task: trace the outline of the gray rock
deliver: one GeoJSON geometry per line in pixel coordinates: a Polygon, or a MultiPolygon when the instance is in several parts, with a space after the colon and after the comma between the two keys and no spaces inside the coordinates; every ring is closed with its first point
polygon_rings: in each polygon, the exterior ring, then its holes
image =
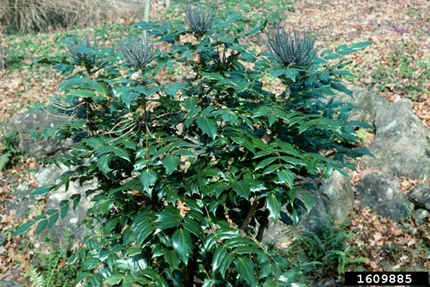
{"type": "Polygon", "coordinates": [[[419,119],[414,115],[410,106],[410,101],[403,99],[391,105],[383,107],[378,110],[375,120],[376,130],[376,135],[368,150],[376,157],[374,158],[367,155],[362,157],[361,166],[368,168],[372,168],[376,169],[380,167],[382,171],[392,175],[423,179],[425,175],[430,176],[429,166],[430,160],[429,154],[430,148],[428,137],[430,134],[429,130],[425,128],[419,119]]]}
{"type": "MultiPolygon", "coordinates": [[[[35,130],[41,127],[54,127],[71,119],[62,113],[60,113],[49,111],[49,115],[46,111],[35,111],[31,112],[26,112],[14,115],[13,117],[7,120],[0,125],[0,132],[6,134],[33,129],[35,130]]],[[[17,149],[25,151],[26,156],[33,157],[37,160],[51,158],[60,153],[62,150],[60,143],[57,139],[49,138],[46,141],[43,136],[36,139],[31,139],[31,133],[26,133],[24,134],[18,134],[14,140],[14,144],[17,149]]],[[[67,139],[60,142],[63,148],[63,152],[74,142],[70,139],[67,139]]]]}
{"type": "Polygon", "coordinates": [[[416,206],[424,208],[430,211],[430,185],[426,183],[420,183],[412,189],[408,196],[410,201],[412,201],[416,206]]]}
{"type": "Polygon", "coordinates": [[[430,212],[428,210],[422,209],[416,209],[415,211],[414,209],[414,214],[417,220],[417,222],[420,226],[424,224],[425,223],[423,219],[427,217],[430,217],[430,212]]]}
{"type": "Polygon", "coordinates": [[[410,216],[411,214],[411,206],[407,198],[403,193],[400,188],[399,182],[397,178],[382,172],[376,171],[371,171],[363,177],[357,187],[357,191],[360,193],[362,206],[367,206],[373,211],[391,220],[398,222],[410,216]]]}
{"type": "MultiPolygon", "coordinates": [[[[271,222],[264,235],[264,240],[271,243],[284,242],[293,239],[293,233],[303,234],[304,231],[310,231],[318,234],[324,227],[324,225],[328,223],[323,214],[328,214],[333,220],[333,224],[340,224],[353,211],[354,193],[348,178],[336,171],[327,179],[323,179],[318,189],[318,183],[308,178],[299,177],[303,184],[313,184],[313,191],[317,190],[318,192],[311,192],[315,199],[315,205],[311,210],[309,214],[302,208],[302,219],[296,228],[287,225],[280,221],[275,224],[271,222]],[[313,216],[319,218],[322,222],[322,227],[319,223],[313,216]]],[[[302,195],[298,193],[297,198],[303,201],[302,195]]],[[[287,210],[283,207],[283,211],[288,214],[287,210]]],[[[346,173],[349,170],[345,169],[346,173]]]]}
{"type": "MultiPolygon", "coordinates": [[[[326,212],[328,214],[332,217],[334,224],[340,224],[353,210],[354,196],[354,192],[351,185],[349,179],[337,171],[334,171],[331,176],[327,179],[322,179],[322,184],[319,191],[323,196],[323,200],[326,212]]],[[[346,168],[343,170],[347,173],[350,171],[346,168]]]]}
{"type": "Polygon", "coordinates": [[[353,92],[353,97],[341,92],[334,90],[336,96],[326,96],[327,99],[319,99],[325,103],[332,98],[337,101],[346,103],[350,103],[355,106],[356,106],[362,109],[352,109],[347,118],[352,121],[361,121],[373,126],[376,112],[379,108],[385,106],[389,104],[387,100],[377,95],[375,91],[366,91],[364,88],[356,86],[351,85],[347,86],[347,88],[353,92]]]}
{"type": "MultiPolygon", "coordinates": [[[[293,227],[285,224],[280,220],[275,224],[270,220],[269,225],[264,234],[263,241],[270,243],[279,243],[294,239],[294,233],[301,234],[306,230],[315,233],[319,233],[323,227],[319,225],[318,220],[311,217],[314,216],[319,218],[325,222],[327,221],[322,214],[326,212],[322,196],[317,192],[311,194],[315,197],[315,205],[308,214],[305,210],[302,209],[302,217],[300,222],[297,227],[293,227]]],[[[302,201],[302,197],[299,193],[297,196],[302,201]]],[[[287,210],[284,208],[282,210],[288,214],[287,210]]]]}
{"type": "Polygon", "coordinates": [[[1,281],[0,282],[0,287],[24,287],[24,284],[16,282],[16,281],[11,280],[9,281],[3,280],[1,281]]]}
{"type": "Polygon", "coordinates": [[[13,191],[13,196],[16,197],[16,202],[12,201],[11,199],[9,203],[8,202],[7,208],[8,212],[12,210],[14,211],[13,215],[17,218],[22,218],[28,215],[31,210],[31,206],[36,204],[37,200],[33,197],[25,197],[27,196],[33,192],[34,188],[26,184],[22,183],[20,183],[16,188],[14,192],[13,191]]]}
{"type": "MultiPolygon", "coordinates": [[[[82,240],[87,235],[93,235],[94,233],[85,226],[77,228],[79,224],[83,219],[87,218],[86,213],[88,209],[92,207],[94,203],[90,201],[95,195],[86,196],[85,193],[88,190],[97,188],[97,180],[93,179],[92,181],[83,182],[81,187],[78,182],[71,182],[67,191],[67,193],[64,185],[57,190],[49,192],[47,195],[47,200],[46,211],[53,209],[60,210],[60,201],[68,199],[74,194],[81,194],[81,198],[76,210],[72,209],[72,202],[69,206],[69,210],[64,220],[60,217],[49,231],[47,227],[38,235],[41,240],[47,235],[56,243],[60,243],[65,241],[64,234],[67,228],[72,234],[71,239],[82,240]]],[[[56,178],[60,176],[65,172],[69,170],[66,166],[60,164],[61,169],[55,165],[51,165],[48,167],[35,172],[34,177],[40,184],[46,185],[53,184],[56,178]]]]}

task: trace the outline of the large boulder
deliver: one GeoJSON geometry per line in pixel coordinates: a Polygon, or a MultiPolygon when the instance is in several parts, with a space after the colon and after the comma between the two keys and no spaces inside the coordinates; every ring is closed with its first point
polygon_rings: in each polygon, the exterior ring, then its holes
{"type": "MultiPolygon", "coordinates": [[[[72,240],[81,240],[87,235],[94,235],[93,231],[84,226],[77,228],[79,224],[82,220],[87,218],[86,214],[88,209],[95,205],[91,200],[95,195],[86,196],[86,191],[97,188],[97,179],[83,182],[81,187],[78,182],[71,182],[66,193],[64,184],[57,190],[50,191],[46,196],[46,211],[53,209],[60,210],[60,201],[69,199],[72,194],[81,194],[81,199],[75,211],[70,203],[68,212],[63,221],[60,216],[50,230],[46,227],[38,236],[39,242],[43,242],[45,237],[48,236],[52,239],[54,243],[60,244],[65,241],[65,229],[68,230],[72,240]]],[[[36,204],[38,200],[34,197],[28,197],[36,188],[21,182],[12,194],[15,199],[8,203],[7,212],[13,212],[14,218],[23,218],[28,216],[31,210],[30,206],[36,204]]],[[[34,177],[41,186],[45,185],[54,184],[56,178],[60,176],[65,172],[73,169],[73,165],[70,169],[60,163],[60,168],[53,164],[43,168],[39,166],[34,173],[34,177]]]]}
{"type": "MultiPolygon", "coordinates": [[[[264,241],[272,243],[283,242],[293,239],[293,233],[303,234],[304,230],[319,234],[328,222],[324,215],[327,214],[332,218],[334,224],[340,224],[353,211],[354,193],[349,179],[335,170],[328,179],[323,179],[320,184],[309,178],[301,178],[302,184],[313,185],[313,191],[311,194],[315,199],[315,205],[308,214],[305,210],[302,210],[302,217],[300,222],[296,228],[287,225],[279,220],[276,224],[270,223],[268,229],[264,234],[264,241]],[[318,219],[321,219],[322,226],[319,222],[318,219]]],[[[303,201],[303,196],[299,193],[296,197],[303,201]]],[[[288,214],[288,212],[283,206],[283,211],[288,214]]],[[[348,172],[348,168],[343,171],[348,172]]]]}
{"type": "Polygon", "coordinates": [[[367,206],[373,211],[380,215],[385,217],[390,220],[398,222],[409,217],[413,208],[413,204],[409,202],[406,196],[405,196],[400,188],[399,180],[394,176],[378,171],[371,171],[365,175],[357,186],[357,191],[359,192],[361,199],[361,207],[367,206]]]}
{"type": "MultiPolygon", "coordinates": [[[[67,193],[63,184],[58,190],[50,191],[47,195],[46,211],[53,209],[60,211],[60,201],[69,199],[74,194],[81,194],[81,199],[75,211],[70,203],[69,207],[69,211],[63,220],[60,216],[49,231],[47,227],[40,233],[39,238],[41,239],[49,235],[54,242],[59,244],[64,241],[65,229],[68,229],[72,240],[82,240],[87,235],[93,235],[94,233],[85,226],[77,228],[79,224],[82,220],[87,218],[86,214],[88,209],[92,207],[95,203],[90,201],[95,195],[86,196],[86,191],[96,189],[97,185],[97,179],[83,182],[81,187],[78,182],[71,182],[67,191],[67,193]]],[[[54,184],[55,179],[70,169],[59,163],[61,169],[55,165],[51,165],[48,167],[41,169],[34,174],[35,179],[42,185],[54,184]]]]}
{"type": "Polygon", "coordinates": [[[424,127],[421,121],[413,114],[410,100],[404,99],[391,105],[382,107],[378,111],[375,118],[376,132],[375,137],[368,149],[374,156],[374,158],[367,155],[363,156],[361,163],[363,167],[376,169],[381,168],[381,171],[397,176],[403,176],[411,178],[418,178],[422,179],[426,176],[430,176],[429,166],[430,160],[429,154],[430,150],[429,139],[430,131],[424,127]]]}
{"type": "Polygon", "coordinates": [[[427,183],[421,183],[414,187],[408,195],[409,200],[414,203],[417,207],[421,207],[426,209],[430,212],[430,185],[427,183]]]}
{"type": "Polygon", "coordinates": [[[430,217],[430,212],[424,209],[421,209],[419,208],[414,210],[414,214],[417,220],[417,224],[421,226],[421,225],[425,224],[424,218],[430,217]]]}
{"type": "MultiPolygon", "coordinates": [[[[294,239],[294,233],[301,234],[305,231],[311,231],[309,232],[319,233],[323,227],[319,223],[313,216],[320,219],[325,222],[324,214],[326,214],[324,203],[321,195],[317,192],[312,194],[315,199],[315,205],[308,214],[305,210],[302,210],[302,217],[300,222],[297,227],[294,227],[284,224],[280,219],[275,225],[272,220],[270,220],[268,228],[265,232],[263,238],[264,242],[272,243],[272,244],[285,242],[294,239]]],[[[300,194],[296,197],[302,200],[302,196],[300,194]]],[[[282,210],[288,214],[288,212],[283,206],[282,210]]]]}
{"type": "MultiPolygon", "coordinates": [[[[322,184],[318,191],[323,195],[323,200],[326,212],[328,214],[332,217],[334,224],[340,224],[343,220],[349,216],[353,210],[354,200],[354,192],[351,184],[348,178],[343,175],[337,171],[334,171],[331,176],[327,179],[322,179],[322,184]]],[[[350,170],[345,168],[344,170],[347,174],[350,170]]]]}
{"type": "MultiPolygon", "coordinates": [[[[70,117],[61,113],[51,111],[47,112],[47,111],[36,110],[36,111],[20,113],[7,120],[0,125],[0,133],[6,134],[29,130],[36,130],[40,127],[50,127],[52,128],[65,122],[71,119],[70,117]]],[[[36,139],[31,139],[31,133],[25,133],[23,134],[18,134],[15,139],[14,142],[15,147],[20,150],[24,150],[26,156],[35,158],[37,160],[51,158],[62,152],[66,152],[68,147],[74,143],[71,139],[62,140],[61,142],[56,139],[48,138],[46,141],[42,135],[36,139]]]]}
{"type": "Polygon", "coordinates": [[[33,197],[25,198],[27,196],[34,190],[34,187],[25,183],[19,183],[19,184],[14,191],[13,194],[14,199],[9,202],[7,206],[8,213],[12,211],[15,218],[22,218],[29,215],[29,213],[31,210],[31,206],[36,204],[37,200],[33,197]]]}
{"type": "Polygon", "coordinates": [[[387,100],[377,95],[374,90],[370,91],[358,86],[350,85],[346,87],[353,92],[353,98],[345,93],[333,90],[336,95],[332,96],[326,96],[326,99],[320,99],[320,101],[324,103],[328,102],[332,98],[337,101],[349,104],[349,103],[362,109],[352,109],[348,115],[348,119],[352,121],[361,121],[373,126],[374,126],[374,121],[377,110],[381,107],[386,106],[390,103],[387,100]]]}

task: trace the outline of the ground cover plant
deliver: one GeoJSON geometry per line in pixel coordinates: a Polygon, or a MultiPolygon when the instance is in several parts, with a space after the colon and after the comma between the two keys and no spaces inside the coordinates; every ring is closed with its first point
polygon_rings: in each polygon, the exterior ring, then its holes
{"type": "MultiPolygon", "coordinates": [[[[289,17],[283,23],[288,25],[292,24],[297,28],[306,25],[312,37],[316,40],[315,47],[322,51],[328,47],[333,50],[343,43],[355,43],[365,41],[374,41],[373,45],[367,48],[363,53],[346,55],[353,62],[344,68],[357,76],[345,79],[370,90],[378,87],[379,83],[371,82],[377,68],[385,65],[395,68],[396,63],[390,63],[391,48],[399,43],[412,43],[401,53],[410,53],[417,65],[408,64],[399,67],[412,67],[419,77],[420,67],[425,68],[429,40],[425,15],[430,13],[426,1],[416,1],[414,11],[399,2],[387,6],[385,2],[363,1],[356,1],[335,5],[321,1],[302,1],[290,2],[295,12],[284,10],[281,17],[289,17]],[[398,33],[400,28],[408,33],[398,33]],[[349,4],[355,8],[350,10],[349,4]]],[[[82,34],[85,30],[70,30],[65,32],[61,29],[45,34],[5,34],[5,25],[1,22],[2,38],[2,45],[7,53],[12,54],[8,59],[8,72],[4,78],[0,79],[0,122],[41,102],[46,102],[46,96],[57,93],[56,88],[65,78],[56,70],[44,65],[31,65],[34,59],[49,56],[65,55],[60,40],[70,35],[82,34]]],[[[359,208],[359,203],[351,216],[351,225],[344,230],[354,232],[354,236],[347,242],[348,246],[360,246],[361,255],[370,259],[364,268],[369,271],[384,271],[387,263],[405,270],[428,270],[428,248],[425,247],[428,231],[417,226],[411,221],[396,223],[374,215],[367,210],[359,208]],[[409,225],[407,229],[403,229],[403,225],[409,225]]],[[[34,212],[24,219],[17,218],[10,210],[4,209],[12,198],[14,189],[18,184],[27,183],[36,186],[32,174],[37,163],[32,159],[16,155],[16,159],[0,172],[1,214],[1,228],[8,236],[4,246],[0,246],[0,277],[23,282],[18,273],[13,276],[20,264],[9,256],[16,251],[29,261],[34,255],[34,249],[41,249],[32,232],[12,238],[11,235],[22,222],[33,220],[39,214],[34,212]]],[[[94,26],[102,47],[118,46],[109,39],[118,38],[118,31],[128,30],[123,23],[132,23],[127,17],[107,24],[104,27],[94,26]]],[[[414,112],[427,127],[430,121],[428,99],[428,76],[425,71],[422,77],[423,82],[415,86],[424,89],[423,93],[419,92],[413,102],[414,112]]],[[[168,13],[163,6],[155,2],[152,7],[151,22],[159,23],[165,21],[179,25],[183,22],[182,7],[168,13]]],[[[180,64],[174,62],[172,69],[157,74],[157,81],[171,83],[187,74],[187,70],[180,64]]],[[[401,82],[385,89],[378,89],[378,94],[391,102],[410,95],[406,93],[401,82]]],[[[267,51],[264,32],[240,40],[257,52],[267,51]],[[262,35],[259,47],[254,44],[258,35],[262,35]]],[[[263,89],[278,94],[282,92],[284,88],[279,79],[273,78],[270,74],[263,77],[263,89]]],[[[421,181],[400,177],[401,188],[405,192],[421,181]]],[[[368,170],[359,169],[350,173],[354,187],[364,173],[368,170]]],[[[260,9],[266,9],[267,5],[249,5],[250,13],[262,14],[260,9]]],[[[337,278],[336,274],[322,271],[321,278],[337,278]]],[[[281,242],[276,245],[282,249],[286,247],[288,242],[281,242]]],[[[219,2],[218,8],[228,7],[228,3],[219,2]]],[[[244,28],[248,31],[257,26],[253,24],[244,28]]],[[[248,70],[251,63],[242,62],[248,70]]],[[[397,75],[393,80],[401,74],[395,71],[391,74],[397,75]]],[[[377,79],[381,84],[385,79],[381,77],[377,79]]],[[[190,41],[181,37],[181,43],[190,41]]],[[[370,141],[374,138],[370,135],[365,137],[370,141]]],[[[246,5],[236,5],[239,9],[246,5]]],[[[254,17],[252,21],[257,21],[259,17],[254,17]]],[[[39,201],[43,210],[43,201],[39,201]]]]}
{"type": "MultiPolygon", "coordinates": [[[[207,286],[243,286],[290,285],[300,279],[290,271],[291,264],[284,258],[276,255],[261,240],[269,218],[296,226],[301,218],[302,208],[308,212],[314,204],[313,198],[295,176],[317,176],[319,171],[326,179],[334,169],[344,174],[343,167],[355,168],[352,164],[344,162],[344,155],[354,158],[369,152],[365,148],[352,150],[347,146],[358,141],[354,127],[371,128],[368,124],[347,121],[347,114],[353,107],[332,100],[325,104],[319,101],[312,105],[310,100],[333,94],[332,88],[352,95],[339,78],[350,73],[342,69],[348,64],[342,56],[365,49],[371,42],[339,46],[335,51],[327,50],[318,55],[313,48],[314,41],[305,32],[290,34],[281,26],[269,38],[270,53],[256,54],[240,43],[240,39],[260,32],[265,28],[266,22],[249,32],[236,35],[226,35],[223,30],[239,16],[232,14],[226,21],[214,20],[213,13],[189,6],[187,11],[188,29],[173,27],[166,22],[157,25],[141,22],[134,24],[143,31],[141,37],[120,38],[120,51],[99,48],[96,39],[71,37],[64,40],[71,59],[37,59],[36,63],[54,64],[63,74],[70,75],[59,87],[66,97],[53,97],[49,108],[73,114],[73,119],[62,125],[32,133],[36,137],[41,134],[46,138],[54,136],[60,139],[71,137],[79,143],[70,154],[47,160],[46,164],[60,163],[76,167],[59,177],[59,183],[38,188],[29,196],[42,196],[64,184],[67,190],[70,181],[84,182],[95,177],[100,181],[96,189],[87,191],[86,196],[94,195],[95,204],[86,214],[101,223],[102,229],[96,229],[96,236],[87,236],[82,247],[69,258],[68,264],[82,263],[75,283],[84,282],[86,286],[99,286],[102,281],[111,285],[137,283],[142,285],[207,286]],[[164,85],[154,79],[160,68],[171,66],[176,61],[190,65],[193,76],[180,82],[164,85]],[[261,77],[265,71],[280,79],[287,88],[279,97],[262,89],[261,77]],[[194,35],[195,41],[173,46],[170,52],[156,52],[147,35],[157,36],[160,42],[174,43],[184,34],[194,35]],[[117,68],[120,58],[131,71],[123,78],[117,68]],[[241,61],[255,63],[253,70],[245,70],[241,61]],[[327,156],[321,156],[320,151],[332,151],[327,156]],[[76,65],[86,69],[74,73],[76,65]],[[298,191],[302,193],[303,201],[296,198],[298,191]],[[286,206],[288,213],[280,211],[282,206],[286,206]]],[[[53,226],[60,216],[64,218],[71,204],[74,210],[79,203],[81,195],[76,194],[60,203],[60,210],[51,210],[20,226],[13,235],[18,236],[37,223],[37,232],[53,226]]],[[[84,220],[80,223],[92,227],[92,220],[84,220]]]]}

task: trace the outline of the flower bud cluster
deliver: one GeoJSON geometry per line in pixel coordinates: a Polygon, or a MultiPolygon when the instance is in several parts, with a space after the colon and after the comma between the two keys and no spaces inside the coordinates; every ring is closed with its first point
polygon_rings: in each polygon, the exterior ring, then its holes
{"type": "Polygon", "coordinates": [[[132,36],[128,33],[129,37],[128,42],[123,40],[121,35],[120,40],[120,46],[124,56],[126,64],[136,69],[142,69],[149,63],[153,60],[155,53],[153,50],[153,41],[151,47],[149,47],[149,43],[146,31],[142,31],[142,38],[139,42],[139,38],[132,36]]]}
{"type": "Polygon", "coordinates": [[[197,35],[201,35],[205,32],[210,29],[215,18],[215,12],[211,12],[213,11],[208,7],[208,14],[206,15],[203,9],[197,8],[193,8],[189,3],[188,9],[184,9],[187,17],[185,19],[186,24],[189,25],[190,30],[197,34],[197,35]]]}
{"type": "Polygon", "coordinates": [[[269,50],[275,60],[280,63],[286,66],[306,66],[310,64],[314,58],[316,53],[311,57],[311,53],[313,50],[314,40],[310,39],[304,29],[303,35],[303,39],[299,33],[297,34],[293,26],[294,34],[294,39],[291,35],[291,32],[287,35],[283,26],[281,26],[271,36],[269,33],[269,50]]]}
{"type": "Polygon", "coordinates": [[[93,61],[95,57],[95,56],[85,53],[78,51],[77,47],[82,47],[82,46],[90,49],[97,50],[98,48],[98,43],[96,38],[94,35],[94,44],[92,47],[89,36],[88,31],[86,31],[84,37],[85,45],[83,42],[76,34],[76,37],[70,37],[66,40],[68,52],[66,49],[66,53],[70,55],[76,62],[84,61],[85,63],[89,63],[93,61]]]}

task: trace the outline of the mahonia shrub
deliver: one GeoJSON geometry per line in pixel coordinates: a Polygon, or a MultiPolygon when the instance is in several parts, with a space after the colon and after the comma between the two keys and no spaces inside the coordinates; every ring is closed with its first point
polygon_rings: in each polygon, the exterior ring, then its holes
{"type": "MultiPolygon", "coordinates": [[[[51,64],[69,78],[58,86],[64,97],[54,96],[47,110],[57,110],[72,116],[70,120],[58,126],[33,132],[33,136],[72,138],[76,143],[71,152],[46,161],[45,164],[63,164],[71,169],[57,178],[58,183],[42,186],[29,196],[41,196],[64,185],[67,191],[70,181],[84,182],[97,177],[97,189],[86,191],[86,196],[93,196],[94,205],[80,224],[92,228],[96,235],[84,237],[83,246],[69,258],[68,264],[80,264],[80,272],[75,281],[86,286],[101,286],[102,282],[116,286],[134,284],[141,286],[290,286],[301,280],[299,274],[291,271],[291,264],[287,259],[276,255],[272,247],[261,242],[270,219],[292,225],[298,225],[303,211],[308,212],[314,204],[314,199],[306,186],[299,180],[300,176],[317,176],[321,173],[326,179],[334,169],[344,174],[343,167],[354,168],[352,164],[343,162],[345,156],[354,157],[369,153],[366,149],[350,150],[351,144],[357,141],[354,127],[370,127],[364,123],[347,121],[347,114],[353,107],[332,100],[324,104],[318,99],[333,94],[333,89],[353,95],[341,83],[340,77],[352,74],[342,69],[348,64],[343,55],[358,51],[371,44],[367,42],[325,51],[318,58],[311,39],[305,35],[294,38],[281,29],[269,38],[270,53],[257,54],[241,43],[242,39],[262,32],[266,23],[242,35],[228,35],[224,29],[239,16],[234,14],[224,21],[212,19],[214,14],[188,8],[187,28],[176,28],[165,22],[158,24],[140,22],[133,25],[142,30],[142,39],[130,36],[121,40],[117,52],[112,48],[102,50],[86,36],[85,46],[75,39],[66,39],[72,59],[39,59],[34,62],[51,64]],[[187,65],[191,71],[189,76],[178,82],[168,84],[157,82],[156,75],[163,67],[170,68],[176,63],[187,65]],[[280,97],[263,89],[262,78],[268,74],[280,78],[287,88],[280,97]],[[193,34],[196,41],[179,44],[180,35],[193,34]],[[160,42],[170,43],[170,51],[154,51],[160,42]],[[129,68],[127,75],[121,76],[118,68],[123,65],[129,68]],[[245,69],[244,62],[254,63],[253,69],[245,69]],[[150,36],[158,38],[154,46],[149,41],[150,36]],[[75,67],[80,65],[86,69],[75,73],[75,67]],[[303,196],[303,202],[296,197],[299,191],[303,196]],[[94,227],[93,221],[97,221],[100,227],[94,227]]],[[[74,193],[69,200],[61,200],[59,210],[52,209],[19,227],[14,234],[20,235],[37,223],[37,232],[52,227],[60,216],[64,218],[71,206],[75,210],[82,196],[74,193]]]]}

